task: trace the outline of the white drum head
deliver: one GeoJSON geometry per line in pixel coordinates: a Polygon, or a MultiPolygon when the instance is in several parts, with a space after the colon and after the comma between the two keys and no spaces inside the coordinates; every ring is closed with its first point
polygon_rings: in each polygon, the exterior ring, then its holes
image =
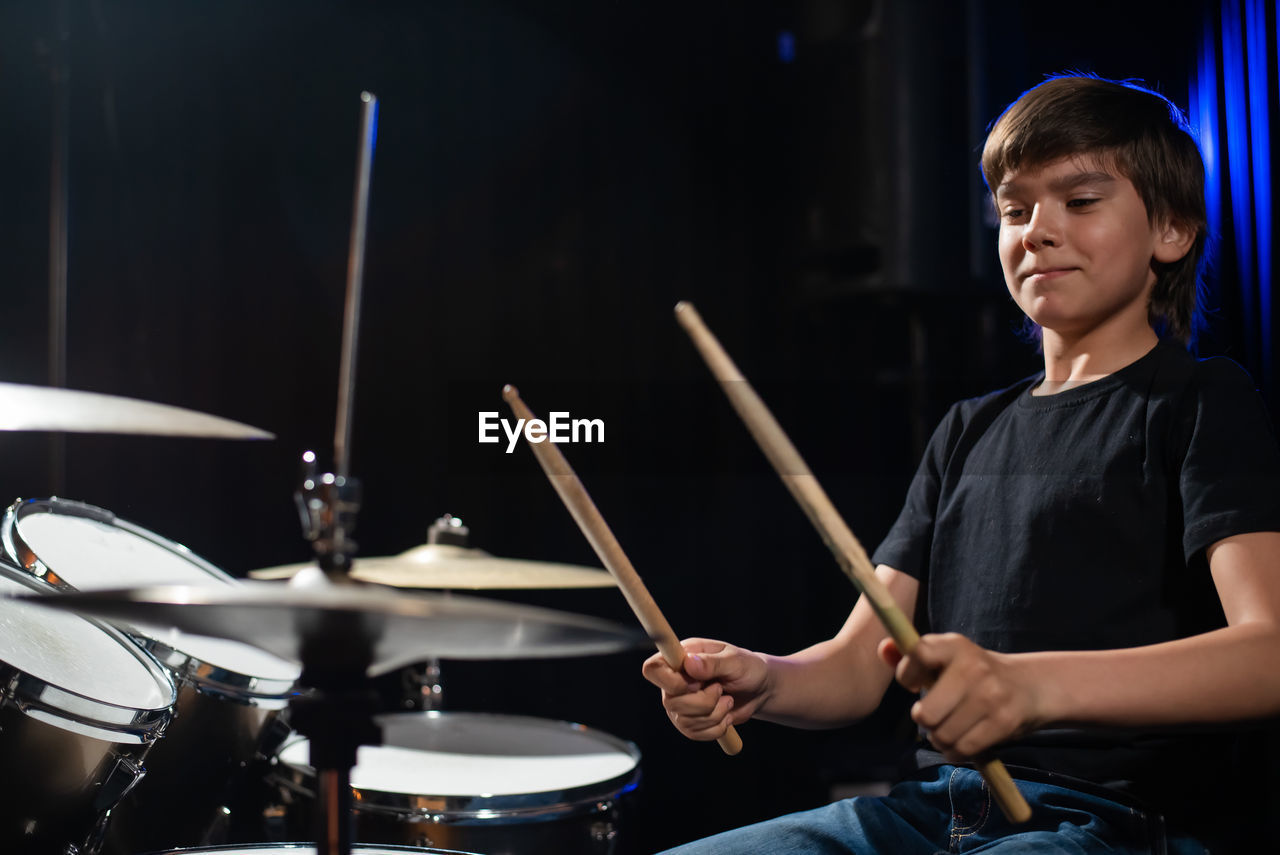
{"type": "MultiPolygon", "coordinates": [[[[0,599],[0,661],[44,683],[104,703],[130,709],[153,710],[165,708],[172,702],[172,686],[160,680],[140,650],[94,623],[80,616],[9,599],[0,599]]],[[[32,594],[31,587],[0,573],[0,594],[32,594]]]]}
{"type": "MultiPolygon", "coordinates": [[[[634,746],[577,725],[524,717],[457,713],[387,716],[378,719],[384,730],[383,746],[361,746],[351,777],[352,787],[358,791],[440,796],[470,796],[493,797],[574,790],[622,778],[634,772],[638,762],[634,746]]],[[[297,768],[308,768],[309,742],[300,739],[281,750],[280,761],[297,768]]]]}
{"type": "Polygon", "coordinates": [[[205,584],[231,584],[234,580],[196,557],[186,548],[153,535],[148,537],[119,522],[110,524],[86,516],[19,510],[14,528],[40,562],[76,589],[87,590],[140,587],[164,584],[200,585],[205,584]]]}

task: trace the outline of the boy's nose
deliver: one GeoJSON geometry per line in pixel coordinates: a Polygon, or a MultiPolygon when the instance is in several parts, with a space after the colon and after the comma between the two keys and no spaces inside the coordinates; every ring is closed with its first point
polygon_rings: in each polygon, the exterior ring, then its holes
{"type": "Polygon", "coordinates": [[[1036,205],[1026,225],[1023,235],[1023,242],[1027,249],[1035,249],[1047,246],[1059,246],[1061,242],[1060,231],[1052,217],[1042,205],[1036,205]]]}

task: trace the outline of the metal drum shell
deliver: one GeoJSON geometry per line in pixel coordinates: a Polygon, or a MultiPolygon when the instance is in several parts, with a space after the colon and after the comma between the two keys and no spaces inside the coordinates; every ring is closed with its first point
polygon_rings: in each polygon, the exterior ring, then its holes
{"type": "MultiPolygon", "coordinates": [[[[601,855],[617,852],[625,818],[624,801],[640,785],[639,750],[634,744],[584,726],[561,721],[499,714],[432,711],[381,715],[377,720],[388,733],[383,745],[400,746],[404,733],[421,726],[431,750],[448,750],[451,726],[505,727],[515,729],[531,737],[578,738],[630,759],[628,770],[606,779],[567,787],[508,794],[435,794],[427,792],[400,792],[353,786],[355,838],[363,842],[421,846],[440,846],[503,855],[601,855]]],[[[286,827],[291,834],[305,833],[310,827],[315,799],[315,774],[311,768],[284,762],[278,753],[271,780],[279,787],[286,827]]],[[[295,738],[282,746],[281,752],[306,742],[295,738]]]]}
{"type": "Polygon", "coordinates": [[[149,760],[150,780],[140,785],[118,810],[107,844],[108,855],[133,855],[140,846],[148,849],[263,840],[264,832],[261,813],[271,796],[264,779],[272,753],[290,733],[285,712],[289,700],[298,693],[295,680],[280,680],[245,674],[201,660],[154,638],[131,633],[134,640],[170,670],[178,690],[174,724],[149,760]]]}
{"type": "Polygon", "coordinates": [[[282,704],[273,702],[264,705],[234,700],[225,695],[206,692],[194,681],[178,679],[174,723],[147,760],[148,775],[114,812],[104,849],[108,855],[129,855],[171,847],[257,841],[264,839],[262,812],[273,796],[265,782],[271,752],[289,731],[280,718],[282,704]]]}
{"type": "Polygon", "coordinates": [[[4,780],[0,782],[0,798],[5,806],[0,824],[0,851],[7,853],[61,853],[71,845],[84,852],[93,852],[100,842],[111,803],[99,796],[108,791],[122,796],[143,772],[146,756],[152,743],[115,743],[65,729],[52,723],[30,717],[13,706],[6,704],[0,707],[0,753],[3,757],[4,780]]]}
{"type": "MultiPolygon", "coordinates": [[[[133,658],[154,682],[161,705],[132,707],[97,699],[66,685],[57,685],[0,660],[0,802],[4,807],[0,824],[0,851],[41,853],[61,851],[69,845],[85,853],[96,849],[109,812],[138,780],[152,746],[161,738],[172,718],[177,689],[166,670],[121,632],[91,619],[77,618],[94,627],[133,658]]],[[[37,593],[52,593],[53,587],[0,560],[0,576],[37,593]]]]}

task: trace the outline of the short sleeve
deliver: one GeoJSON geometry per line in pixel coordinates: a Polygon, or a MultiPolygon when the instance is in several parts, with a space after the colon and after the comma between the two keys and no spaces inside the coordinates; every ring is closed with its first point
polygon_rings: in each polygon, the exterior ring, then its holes
{"type": "Polygon", "coordinates": [[[1222,357],[1198,363],[1192,399],[1186,403],[1182,420],[1186,451],[1178,478],[1184,517],[1183,549],[1187,561],[1220,539],[1242,533],[1260,531],[1280,531],[1280,453],[1272,425],[1261,397],[1248,375],[1238,365],[1222,357]]]}
{"type": "Polygon", "coordinates": [[[908,490],[904,505],[898,517],[885,538],[874,552],[873,563],[890,566],[919,580],[924,580],[928,573],[930,552],[944,468],[961,430],[960,406],[954,405],[934,431],[908,490]]]}

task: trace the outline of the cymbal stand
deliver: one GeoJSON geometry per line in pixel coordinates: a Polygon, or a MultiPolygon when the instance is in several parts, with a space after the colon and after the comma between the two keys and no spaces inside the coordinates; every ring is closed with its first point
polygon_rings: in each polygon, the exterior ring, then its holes
{"type": "Polygon", "coordinates": [[[335,584],[354,584],[349,575],[352,561],[357,545],[352,537],[361,500],[361,488],[358,479],[332,473],[319,474],[315,454],[308,450],[303,456],[301,485],[295,496],[304,536],[312,544],[320,567],[328,581],[335,584]]]}
{"type": "MultiPolygon", "coordinates": [[[[377,639],[374,627],[357,613],[328,613],[300,628],[303,640],[301,685],[312,691],[290,701],[291,726],[310,740],[310,763],[317,773],[317,818],[315,832],[317,855],[351,855],[353,802],[349,776],[360,745],[382,743],[381,731],[374,719],[379,705],[368,671],[377,639]]],[[[313,452],[304,453],[302,485],[296,496],[305,538],[312,543],[325,578],[332,584],[355,584],[348,577],[356,544],[351,537],[360,503],[360,484],[349,476],[349,448],[354,398],[355,372],[370,178],[376,130],[377,98],[365,91],[362,99],[361,138],[350,244],[334,450],[335,473],[318,474],[313,452]]]]}
{"type": "MultiPolygon", "coordinates": [[[[52,4],[55,28],[51,40],[50,67],[53,105],[51,133],[49,233],[49,310],[48,379],[50,387],[65,388],[67,384],[69,194],[70,166],[70,12],[68,0],[57,0],[52,4]]],[[[60,431],[50,434],[49,480],[50,494],[61,495],[65,488],[66,464],[66,437],[60,431]]]]}
{"type": "Polygon", "coordinates": [[[351,855],[353,800],[350,775],[360,745],[380,745],[383,735],[373,716],[378,712],[378,700],[367,675],[375,639],[361,615],[350,613],[327,613],[324,618],[303,629],[303,670],[298,682],[312,690],[289,701],[290,723],[295,730],[310,740],[310,764],[316,771],[317,822],[314,831],[317,855],[351,855]]]}
{"type": "MultiPolygon", "coordinates": [[[[438,657],[432,656],[422,662],[407,668],[402,672],[401,687],[403,694],[401,704],[404,708],[420,711],[435,711],[443,709],[443,691],[441,665],[438,657]]],[[[447,513],[435,520],[428,530],[427,544],[445,544],[466,547],[469,541],[469,529],[460,518],[447,513]]],[[[450,592],[446,590],[443,596],[448,596],[450,592]]]]}

